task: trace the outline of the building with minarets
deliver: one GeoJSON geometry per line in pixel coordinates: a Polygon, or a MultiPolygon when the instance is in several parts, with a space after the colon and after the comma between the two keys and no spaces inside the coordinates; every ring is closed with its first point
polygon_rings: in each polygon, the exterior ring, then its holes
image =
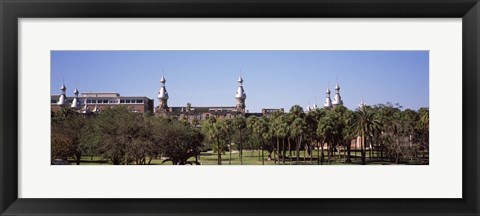
{"type": "Polygon", "coordinates": [[[77,112],[85,114],[92,114],[99,113],[108,108],[113,108],[117,106],[124,106],[133,112],[146,113],[153,113],[153,100],[143,96],[122,96],[118,93],[96,92],[80,93],[76,87],[73,92],[73,96],[69,98],[66,94],[67,89],[64,82],[62,83],[60,95],[51,95],[51,112],[57,112],[62,108],[66,108],[74,110],[77,112]],[[83,97],[83,100],[79,99],[83,97]]]}
{"type": "Polygon", "coordinates": [[[246,102],[247,96],[244,89],[243,84],[244,81],[242,76],[240,76],[237,81],[237,89],[234,96],[235,100],[235,106],[230,105],[220,106],[172,106],[168,106],[167,102],[169,98],[165,85],[166,80],[163,76],[161,80],[162,85],[158,94],[159,104],[155,110],[156,115],[165,116],[175,117],[181,119],[188,119],[189,122],[205,120],[212,116],[219,119],[224,119],[233,118],[236,116],[243,116],[247,117],[251,115],[260,116],[268,116],[277,111],[283,112],[283,109],[269,108],[263,108],[261,113],[250,113],[246,108],[246,102]]]}
{"type": "MultiPolygon", "coordinates": [[[[323,105],[323,108],[329,108],[329,109],[333,108],[337,106],[342,106],[343,104],[343,99],[341,98],[340,91],[340,87],[337,82],[335,89],[335,95],[332,102],[331,96],[331,92],[329,87],[327,87],[325,101],[323,105]]],[[[307,106],[305,110],[307,112],[320,108],[318,107],[317,106],[315,102],[312,107],[307,106]]]]}

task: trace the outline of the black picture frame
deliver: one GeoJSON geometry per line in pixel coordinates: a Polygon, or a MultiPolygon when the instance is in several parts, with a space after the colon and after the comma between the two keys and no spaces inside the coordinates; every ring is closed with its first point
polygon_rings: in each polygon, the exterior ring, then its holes
{"type": "Polygon", "coordinates": [[[145,0],[141,1],[129,0],[112,1],[72,0],[0,0],[1,31],[0,58],[1,71],[0,76],[0,203],[1,215],[427,215],[479,215],[479,158],[480,152],[478,147],[479,101],[480,23],[480,6],[477,0],[319,0],[256,0],[145,0]],[[34,18],[57,17],[84,17],[97,18],[138,17],[212,17],[216,18],[235,17],[277,18],[282,17],[369,17],[374,18],[397,17],[434,18],[453,17],[462,18],[462,37],[463,71],[462,78],[463,124],[462,199],[18,199],[18,99],[18,19],[23,17],[34,18]]]}

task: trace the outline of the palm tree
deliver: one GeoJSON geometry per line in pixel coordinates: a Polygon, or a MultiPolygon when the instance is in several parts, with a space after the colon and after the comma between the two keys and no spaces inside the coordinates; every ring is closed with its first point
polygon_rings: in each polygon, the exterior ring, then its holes
{"type": "Polygon", "coordinates": [[[345,159],[346,157],[346,163],[351,163],[351,156],[350,158],[351,150],[351,141],[355,138],[355,134],[353,130],[352,125],[354,120],[354,116],[353,112],[347,109],[346,107],[342,106],[339,106],[335,107],[334,112],[338,113],[340,118],[338,129],[340,130],[338,136],[339,140],[346,149],[347,149],[345,159]]]}
{"type": "MultiPolygon", "coordinates": [[[[317,130],[317,134],[326,144],[327,142],[328,154],[328,163],[330,163],[330,159],[332,148],[336,140],[336,137],[338,133],[337,126],[338,126],[337,117],[332,111],[326,111],[326,114],[319,120],[317,130]]],[[[323,164],[323,147],[322,148],[322,157],[321,159],[323,164]]],[[[323,146],[323,142],[322,145],[323,146]]]]}
{"type": "Polygon", "coordinates": [[[321,137],[317,135],[317,131],[319,119],[321,118],[324,113],[322,110],[318,109],[314,109],[307,113],[305,118],[307,129],[307,134],[308,134],[311,141],[316,143],[317,151],[317,161],[320,166],[321,160],[320,155],[320,149],[322,149],[322,156],[323,154],[323,145],[320,145],[321,141],[321,137]]]}
{"type": "Polygon", "coordinates": [[[283,114],[284,113],[280,111],[276,111],[271,115],[269,123],[269,132],[272,137],[272,138],[276,139],[276,148],[274,143],[272,146],[273,151],[274,155],[274,162],[276,165],[277,161],[277,155],[279,160],[280,160],[280,157],[278,153],[279,151],[279,138],[278,134],[279,124],[280,121],[276,120],[279,119],[283,114]]]}
{"type": "Polygon", "coordinates": [[[221,141],[223,134],[224,131],[220,124],[218,124],[215,117],[211,116],[210,116],[205,123],[206,123],[203,128],[206,130],[206,133],[211,142],[217,144],[217,152],[218,160],[217,158],[218,164],[218,165],[222,165],[221,155],[222,151],[221,141]]]}
{"type": "MultiPolygon", "coordinates": [[[[290,108],[289,112],[289,116],[288,121],[289,127],[293,123],[295,119],[300,118],[305,118],[305,114],[303,108],[299,105],[294,105],[290,108]]],[[[298,164],[299,150],[299,145],[297,142],[296,147],[297,147],[295,153],[296,151],[297,162],[298,164]]],[[[295,138],[295,137],[291,132],[292,127],[288,128],[290,129],[289,134],[294,140],[295,138]]],[[[289,149],[290,147],[290,138],[288,139],[289,143],[289,149]]],[[[291,152],[290,154],[290,159],[291,157],[291,152]]],[[[292,162],[292,159],[291,160],[292,162]]]]}
{"type": "Polygon", "coordinates": [[[290,164],[293,164],[292,150],[291,147],[291,139],[295,137],[293,136],[292,132],[292,128],[291,125],[293,120],[292,119],[290,115],[289,116],[287,119],[287,134],[286,139],[287,137],[288,146],[289,158],[290,164]]]}
{"type": "Polygon", "coordinates": [[[268,132],[268,124],[265,119],[266,118],[261,118],[254,122],[253,129],[254,134],[256,134],[259,139],[259,140],[261,143],[261,151],[262,165],[264,165],[264,146],[265,134],[269,133],[268,132]]]}
{"type": "MultiPolygon", "coordinates": [[[[250,132],[256,137],[258,142],[260,142],[259,139],[260,139],[258,135],[255,133],[254,129],[255,125],[258,120],[258,118],[256,116],[252,115],[253,116],[249,116],[246,121],[246,126],[249,131],[250,132]]],[[[259,161],[260,159],[260,154],[259,156],[259,161]]],[[[253,151],[253,148],[252,149],[253,151]]]]}
{"type": "Polygon", "coordinates": [[[231,147],[232,140],[233,128],[232,121],[229,119],[225,119],[227,120],[220,121],[216,124],[219,124],[220,129],[226,134],[227,138],[227,140],[226,140],[229,147],[229,165],[231,165],[232,155],[232,145],[231,147]]]}
{"type": "MultiPolygon", "coordinates": [[[[286,116],[283,114],[285,113],[277,112],[272,116],[271,127],[273,134],[276,138],[277,142],[276,143],[276,150],[278,157],[278,161],[280,161],[281,151],[285,149],[285,148],[280,149],[280,141],[281,139],[284,147],[284,139],[287,135],[287,128],[288,126],[286,122],[286,116]]],[[[284,163],[285,158],[286,157],[282,156],[283,162],[284,163]]]]}
{"type": "Polygon", "coordinates": [[[371,136],[380,129],[381,124],[380,123],[375,117],[373,112],[368,108],[364,107],[361,107],[356,113],[356,120],[353,125],[353,127],[355,131],[361,138],[361,164],[363,165],[367,164],[366,163],[365,140],[366,136],[371,136]]]}
{"type": "Polygon", "coordinates": [[[234,119],[233,121],[233,125],[239,132],[240,145],[239,146],[239,152],[240,164],[243,165],[243,150],[242,135],[242,131],[246,126],[246,124],[245,117],[241,115],[237,115],[234,119]]]}
{"type": "MultiPolygon", "coordinates": [[[[263,140],[266,141],[266,145],[263,147],[266,148],[268,147],[268,160],[272,160],[272,153],[274,158],[274,162],[276,162],[274,151],[274,145],[272,144],[274,141],[275,136],[274,135],[274,131],[272,127],[272,119],[266,117],[262,117],[266,124],[266,131],[267,132],[263,133],[263,140]]],[[[263,143],[265,144],[265,142],[263,143]]]]}
{"type": "Polygon", "coordinates": [[[300,117],[297,117],[293,122],[291,126],[291,132],[294,138],[295,136],[296,140],[296,159],[298,165],[299,163],[299,154],[300,148],[302,141],[303,136],[306,129],[306,123],[304,119],[300,117]]]}

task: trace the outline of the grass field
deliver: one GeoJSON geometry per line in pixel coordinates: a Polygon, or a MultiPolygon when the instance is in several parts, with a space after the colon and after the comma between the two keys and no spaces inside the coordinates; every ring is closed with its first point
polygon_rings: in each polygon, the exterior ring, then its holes
{"type": "MultiPolygon", "coordinates": [[[[288,150],[286,153],[287,157],[285,160],[285,165],[317,165],[317,161],[318,155],[316,150],[312,153],[312,162],[309,156],[304,157],[304,153],[302,150],[299,155],[300,160],[298,164],[296,161],[295,151],[292,151],[292,162],[288,157],[288,150]]],[[[360,151],[352,151],[351,154],[352,164],[345,163],[345,157],[342,153],[339,160],[337,153],[334,157],[331,157],[330,165],[360,165],[361,161],[360,151]]],[[[259,155],[260,151],[247,151],[243,151],[243,165],[262,165],[262,159],[259,155]]],[[[226,152],[221,155],[222,159],[222,165],[240,165],[239,151],[232,151],[230,162],[230,152],[226,152]]],[[[217,157],[217,153],[209,152],[202,152],[199,158],[200,165],[218,165],[217,157]]],[[[83,156],[80,165],[111,165],[110,161],[104,160],[97,156],[83,156]]],[[[370,159],[368,151],[366,160],[368,165],[388,165],[393,163],[386,161],[378,161],[377,158],[379,152],[374,152],[370,159]]],[[[425,161],[407,160],[401,164],[408,164],[412,165],[417,164],[428,164],[428,158],[425,158],[425,161]]],[[[272,160],[267,160],[268,152],[264,150],[264,161],[265,165],[276,165],[272,155],[272,160]]],[[[172,165],[171,161],[163,164],[161,159],[152,159],[151,165],[172,165]]],[[[325,158],[324,161],[324,165],[327,165],[327,151],[324,151],[325,158]]],[[[69,160],[70,164],[75,164],[73,160],[69,160]]],[[[282,160],[276,164],[283,164],[282,160]]],[[[193,158],[188,161],[194,161],[194,158],[193,158]]]]}

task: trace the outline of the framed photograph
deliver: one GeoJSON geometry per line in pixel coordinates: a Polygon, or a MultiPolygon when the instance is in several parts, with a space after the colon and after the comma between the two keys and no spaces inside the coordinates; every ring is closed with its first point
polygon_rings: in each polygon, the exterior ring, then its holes
{"type": "Polygon", "coordinates": [[[479,215],[478,107],[479,33],[480,6],[477,1],[342,1],[317,0],[300,2],[288,1],[99,1],[79,0],[49,1],[0,1],[1,24],[0,153],[0,203],[1,215],[166,215],[195,214],[295,215],[302,214],[329,215],[479,215]]]}

